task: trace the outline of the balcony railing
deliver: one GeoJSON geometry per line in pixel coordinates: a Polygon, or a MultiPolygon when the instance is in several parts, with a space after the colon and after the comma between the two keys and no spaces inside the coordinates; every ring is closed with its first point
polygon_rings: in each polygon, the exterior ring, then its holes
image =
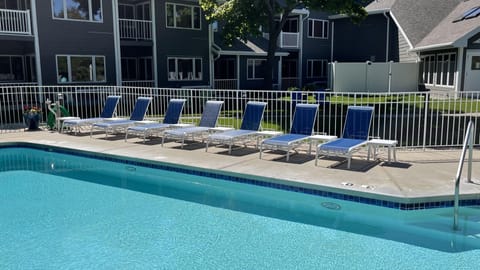
{"type": "Polygon", "coordinates": [[[300,33],[296,32],[281,32],[280,36],[279,37],[279,46],[282,48],[299,48],[300,46],[300,41],[299,43],[300,37],[300,33]]]}
{"type": "Polygon", "coordinates": [[[237,89],[238,84],[238,80],[236,79],[215,79],[214,82],[214,88],[217,89],[237,89]]]}
{"type": "Polygon", "coordinates": [[[121,39],[142,40],[152,40],[152,20],[143,20],[123,19],[119,19],[119,25],[120,37],[121,39]]]}
{"type": "Polygon", "coordinates": [[[131,87],[154,87],[154,83],[155,84],[153,80],[130,80],[126,81],[122,81],[122,86],[131,87]]]}
{"type": "Polygon", "coordinates": [[[18,10],[0,9],[0,34],[5,34],[28,35],[32,35],[31,28],[31,21],[30,14],[29,10],[18,10]]]}
{"type": "Polygon", "coordinates": [[[298,87],[299,85],[299,78],[297,77],[285,77],[281,79],[281,88],[283,89],[287,89],[291,87],[298,87]]]}

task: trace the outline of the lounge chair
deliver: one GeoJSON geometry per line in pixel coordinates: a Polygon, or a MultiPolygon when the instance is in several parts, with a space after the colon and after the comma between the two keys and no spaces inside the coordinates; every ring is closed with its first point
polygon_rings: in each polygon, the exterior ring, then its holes
{"type": "Polygon", "coordinates": [[[297,104],[296,106],[290,133],[277,136],[264,140],[260,145],[260,160],[262,157],[262,153],[264,149],[282,150],[286,150],[286,160],[289,161],[290,151],[294,149],[309,139],[313,132],[313,128],[316,118],[318,110],[318,104],[297,104]]]}
{"type": "Polygon", "coordinates": [[[181,128],[169,130],[165,131],[162,137],[162,147],[163,147],[165,139],[169,138],[180,139],[182,144],[181,145],[182,149],[184,144],[186,137],[191,136],[193,141],[195,135],[203,135],[209,131],[216,126],[217,122],[222,106],[224,102],[222,101],[207,101],[198,126],[181,128]]]}
{"type": "Polygon", "coordinates": [[[152,123],[132,126],[128,127],[125,133],[125,141],[127,141],[128,135],[132,134],[140,136],[143,136],[143,140],[145,143],[146,138],[154,134],[162,132],[168,128],[174,127],[179,121],[186,99],[171,99],[168,104],[164,119],[163,119],[162,123],[152,123]]]}
{"type": "Polygon", "coordinates": [[[75,132],[75,136],[79,132],[81,128],[86,127],[91,127],[95,123],[103,121],[107,118],[111,118],[114,116],[118,102],[121,97],[119,96],[108,96],[106,100],[102,111],[99,117],[92,118],[76,119],[69,119],[64,121],[60,128],[60,132],[62,132],[64,128],[70,128],[75,132]]]}
{"type": "Polygon", "coordinates": [[[206,147],[205,151],[208,151],[209,144],[216,142],[222,144],[229,144],[229,154],[231,154],[232,144],[233,146],[236,141],[248,139],[250,137],[255,136],[260,128],[262,119],[263,119],[263,114],[266,106],[266,102],[257,102],[251,101],[247,103],[240,129],[227,131],[220,133],[212,134],[207,138],[206,143],[206,147]]]}
{"type": "Polygon", "coordinates": [[[347,168],[350,169],[351,165],[351,161],[353,153],[359,150],[361,146],[367,145],[373,111],[373,107],[359,106],[349,106],[347,112],[343,133],[341,138],[319,145],[317,148],[315,160],[315,165],[317,165],[319,156],[321,155],[330,156],[338,156],[347,158],[347,168]]]}
{"type": "Polygon", "coordinates": [[[113,133],[126,130],[128,127],[133,125],[138,122],[143,121],[147,111],[152,99],[151,97],[139,97],[136,102],[130,117],[129,119],[104,120],[104,121],[96,123],[92,125],[90,133],[90,138],[94,130],[104,130],[106,137],[109,133],[113,134],[113,133]]]}

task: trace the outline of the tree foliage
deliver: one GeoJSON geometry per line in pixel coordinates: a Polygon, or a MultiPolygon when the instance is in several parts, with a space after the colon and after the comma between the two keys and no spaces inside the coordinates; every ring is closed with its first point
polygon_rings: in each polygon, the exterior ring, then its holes
{"type": "MultiPolygon", "coordinates": [[[[242,40],[246,40],[251,36],[260,36],[262,28],[268,32],[269,36],[269,44],[267,56],[266,74],[272,74],[272,71],[278,37],[288,17],[295,8],[305,8],[309,10],[320,10],[334,14],[346,14],[355,22],[359,21],[366,16],[366,12],[363,7],[366,0],[199,0],[202,9],[206,17],[207,21],[218,21],[222,27],[222,35],[224,40],[227,44],[231,44],[237,38],[242,40]]],[[[265,86],[270,88],[272,80],[271,76],[266,76],[265,86]]]]}

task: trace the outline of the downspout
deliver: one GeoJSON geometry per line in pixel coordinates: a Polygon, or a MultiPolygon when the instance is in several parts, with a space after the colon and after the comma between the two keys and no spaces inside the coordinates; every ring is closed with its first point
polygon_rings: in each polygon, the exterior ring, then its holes
{"type": "Polygon", "coordinates": [[[31,0],[31,11],[32,21],[31,19],[32,24],[34,40],[35,58],[36,75],[37,79],[37,84],[40,86],[44,85],[43,84],[41,68],[41,60],[40,53],[39,36],[38,31],[36,2],[35,0],[31,0]]]}
{"type": "Polygon", "coordinates": [[[388,17],[385,10],[383,13],[384,17],[387,19],[387,23],[386,40],[386,53],[385,62],[388,62],[389,60],[389,34],[390,24],[390,20],[389,15],[388,17]]]}
{"type": "Polygon", "coordinates": [[[114,40],[115,60],[116,72],[115,70],[116,76],[116,85],[118,86],[122,86],[122,81],[121,56],[120,37],[119,30],[118,1],[116,0],[112,0],[112,5],[113,17],[114,23],[113,21],[114,40]]]}
{"type": "Polygon", "coordinates": [[[303,48],[304,30],[303,32],[304,27],[303,26],[305,21],[309,18],[310,13],[308,10],[308,12],[304,18],[302,18],[302,23],[298,26],[302,29],[298,29],[300,30],[301,37],[299,39],[299,48],[300,46],[299,55],[299,64],[298,73],[300,90],[303,86],[303,48]]]}
{"type": "Polygon", "coordinates": [[[331,24],[331,56],[330,63],[333,63],[333,59],[334,47],[334,21],[332,21],[331,24]]]}
{"type": "Polygon", "coordinates": [[[213,26],[210,22],[208,30],[209,39],[208,37],[209,47],[209,75],[210,73],[209,80],[209,88],[214,88],[214,59],[212,51],[213,49],[213,26]]]}
{"type": "Polygon", "coordinates": [[[157,21],[156,15],[156,11],[155,0],[151,0],[151,8],[152,28],[152,34],[153,46],[152,50],[153,66],[153,71],[154,87],[158,87],[158,78],[159,80],[158,71],[158,64],[157,43],[157,34],[156,19],[157,21]]]}

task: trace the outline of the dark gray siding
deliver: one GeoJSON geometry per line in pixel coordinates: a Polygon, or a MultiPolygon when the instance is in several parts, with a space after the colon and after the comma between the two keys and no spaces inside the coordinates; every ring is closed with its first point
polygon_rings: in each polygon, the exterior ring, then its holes
{"type": "Polygon", "coordinates": [[[73,55],[98,55],[105,56],[106,74],[107,84],[115,84],[115,57],[113,27],[112,1],[106,0],[102,1],[103,23],[53,19],[52,12],[51,1],[40,0],[36,0],[38,24],[38,31],[43,83],[45,85],[52,85],[57,84],[56,57],[57,54],[73,55]]]}
{"type": "Polygon", "coordinates": [[[195,86],[208,85],[210,76],[209,67],[209,36],[208,32],[209,26],[203,17],[201,24],[201,30],[180,29],[170,28],[166,28],[166,3],[178,3],[192,5],[198,5],[198,1],[156,1],[155,7],[157,44],[158,82],[159,87],[170,87],[195,86]],[[202,81],[168,81],[168,65],[167,61],[168,57],[198,57],[202,58],[202,81]]]}
{"type": "MultiPolygon", "coordinates": [[[[340,62],[362,62],[366,61],[383,62],[385,61],[386,50],[387,20],[383,14],[368,16],[365,20],[358,24],[353,24],[350,19],[346,18],[338,19],[334,20],[333,60],[340,62]]],[[[391,49],[389,55],[398,55],[398,53],[391,49]]],[[[393,21],[390,19],[390,26],[394,25],[393,21]]],[[[390,36],[395,33],[390,32],[390,36]]],[[[396,61],[396,59],[388,59],[391,60],[396,61]]]]}
{"type": "MultiPolygon", "coordinates": [[[[307,59],[324,59],[330,62],[331,54],[331,40],[332,34],[331,21],[329,21],[329,28],[328,39],[308,38],[308,32],[309,28],[308,23],[308,19],[303,20],[303,32],[302,37],[303,47],[301,63],[302,61],[302,73],[301,75],[303,79],[302,85],[304,85],[319,80],[307,78],[307,59]]],[[[324,12],[316,11],[311,11],[308,18],[317,19],[328,20],[328,14],[324,12]]]]}

